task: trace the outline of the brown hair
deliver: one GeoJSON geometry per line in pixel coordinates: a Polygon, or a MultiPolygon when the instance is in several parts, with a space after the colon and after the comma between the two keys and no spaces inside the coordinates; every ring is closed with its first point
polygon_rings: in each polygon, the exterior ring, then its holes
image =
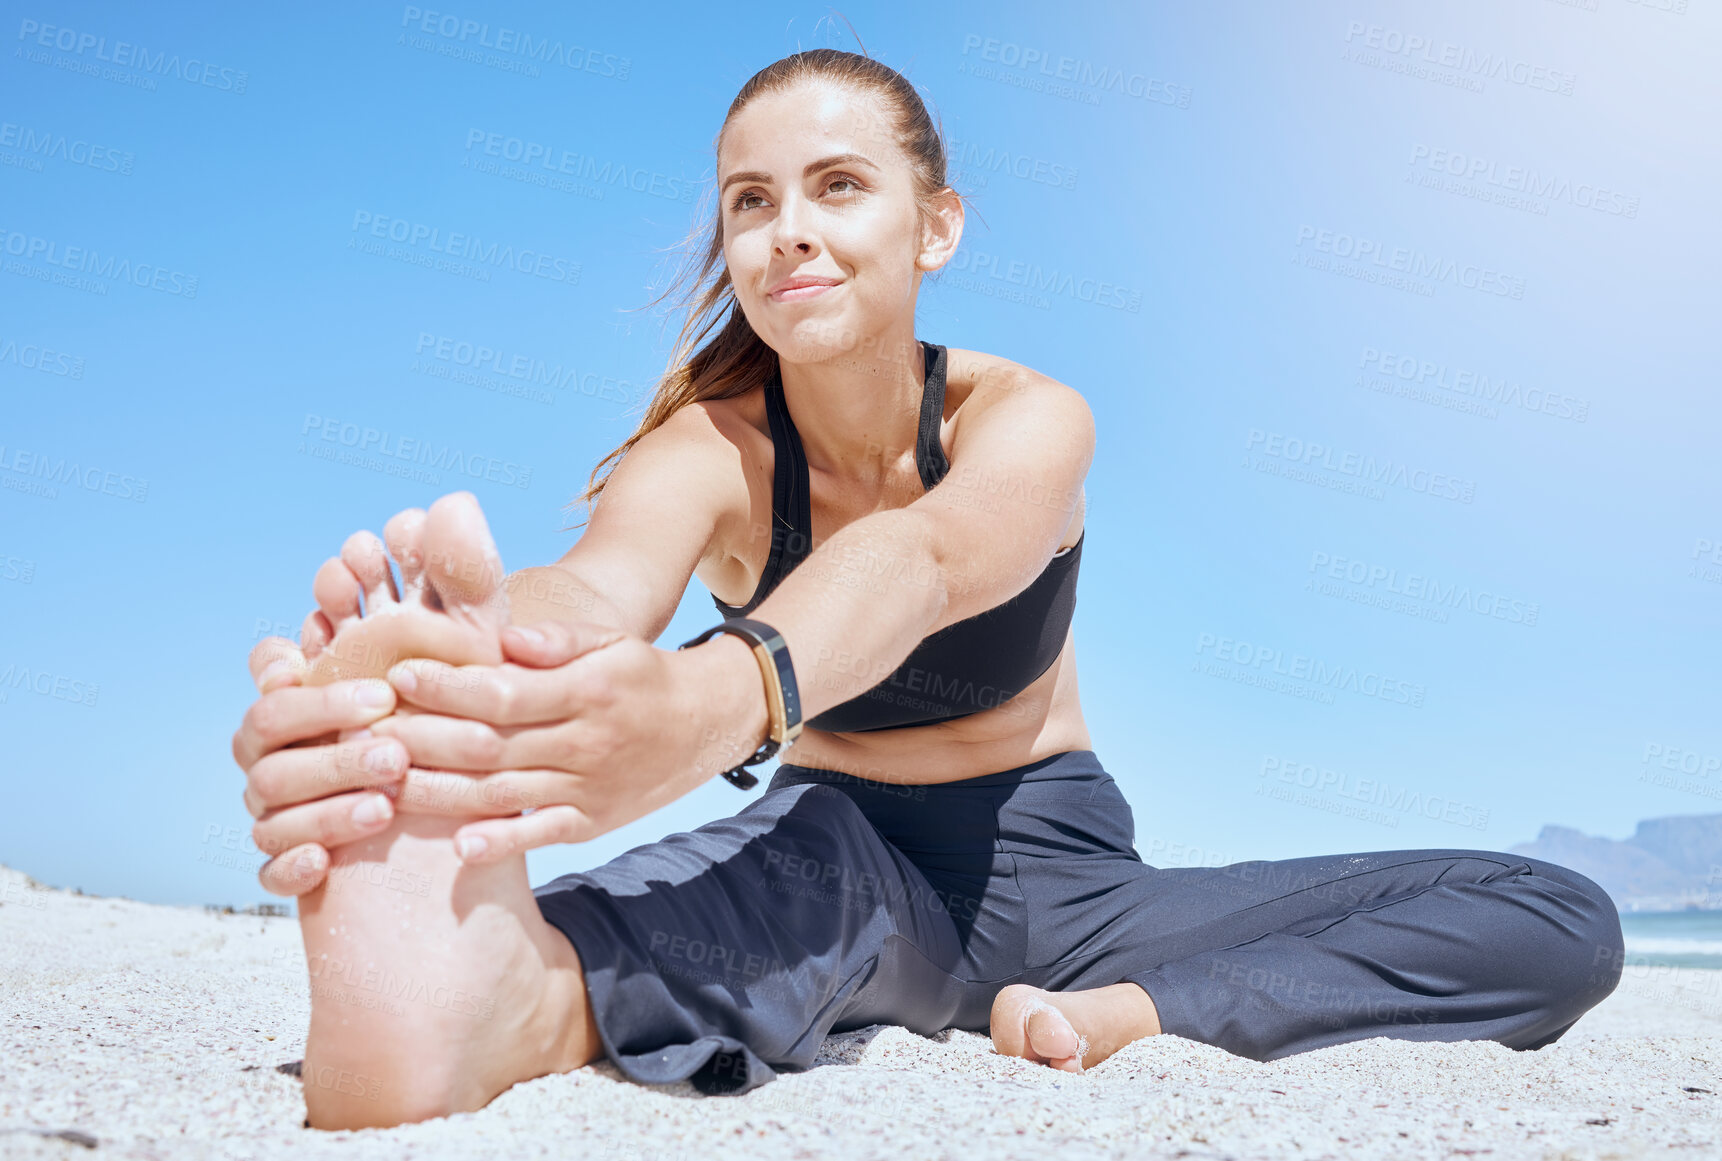
{"type": "MultiPolygon", "coordinates": [[[[676,308],[688,311],[665,372],[634,434],[595,465],[586,489],[569,507],[585,503],[589,513],[616,464],[638,441],[692,402],[738,397],[762,384],[776,367],[777,355],[752,329],[734,295],[729,274],[722,261],[723,221],[721,206],[713,205],[703,256],[695,249],[702,229],[697,226],[680,247],[685,262],[668,289],[648,306],[675,294],[676,308]],[[722,326],[705,346],[693,350],[717,325],[722,314],[722,326]]],[[[895,70],[865,55],[824,48],[797,53],[774,62],[751,77],[736,95],[714,142],[714,160],[730,121],[757,96],[783,90],[805,81],[825,81],[878,97],[886,111],[885,129],[909,159],[919,220],[924,224],[933,214],[933,199],[947,188],[947,158],[942,134],[914,87],[895,70]]],[[[707,199],[715,204],[718,180],[715,176],[707,199]]]]}

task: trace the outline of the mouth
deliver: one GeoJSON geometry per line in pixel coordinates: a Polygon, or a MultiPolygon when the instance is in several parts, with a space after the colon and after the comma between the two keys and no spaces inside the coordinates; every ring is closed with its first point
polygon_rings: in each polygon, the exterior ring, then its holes
{"type": "Polygon", "coordinates": [[[793,287],[773,292],[769,295],[774,302],[798,302],[815,298],[826,292],[834,289],[840,283],[817,283],[793,287]]]}

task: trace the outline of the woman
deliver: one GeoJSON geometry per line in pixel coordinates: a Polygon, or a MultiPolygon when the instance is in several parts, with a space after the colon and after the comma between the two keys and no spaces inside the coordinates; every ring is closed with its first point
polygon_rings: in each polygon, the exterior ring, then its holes
{"type": "Polygon", "coordinates": [[[1391,852],[1160,871],[1136,856],[1131,810],[1091,749],[1079,702],[1070,622],[1083,538],[1083,481],[1095,445],[1091,414],[1076,391],[1007,360],[917,340],[913,323],[920,278],[950,260],[965,221],[935,125],[905,79],[865,57],[822,49],[782,59],[747,82],[716,140],[721,203],[700,277],[713,273],[639,432],[594,471],[590,527],[559,564],[504,576],[475,501],[462,494],[396,517],[384,531],[408,591],[396,593],[382,544],[360,533],[318,575],[302,652],[273,639],[251,658],[261,695],[234,739],[271,891],[299,895],[314,1001],[303,1072],[311,1125],[386,1125],[480,1107],[515,1082],[608,1057],[633,1079],[742,1091],[812,1059],[827,1032],[877,1023],[990,1030],[997,1050],[1077,1072],[1137,1038],[1168,1031],[1262,1060],[1376,1035],[1535,1047],[1557,1038],[1617,981],[1620,925],[1609,899],[1587,878],[1539,861],[1474,850],[1391,852]],[[612,830],[721,773],[743,787],[772,742],[785,743],[777,775],[736,814],[530,890],[523,851],[612,830]],[[727,625],[678,650],[653,648],[693,574],[711,590],[727,625]]]}

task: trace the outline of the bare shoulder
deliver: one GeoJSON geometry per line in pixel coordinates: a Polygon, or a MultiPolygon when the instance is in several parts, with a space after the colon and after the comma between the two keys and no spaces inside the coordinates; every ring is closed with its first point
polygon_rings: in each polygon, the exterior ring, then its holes
{"type": "Polygon", "coordinates": [[[947,478],[986,490],[1018,476],[1032,477],[1041,496],[1075,496],[1074,510],[1057,544],[1060,552],[1072,547],[1084,532],[1087,501],[1084,482],[1096,448],[1095,420],[1085,398],[1076,389],[1016,361],[982,352],[947,348],[947,444],[952,473],[947,478]]]}
{"type": "Polygon", "coordinates": [[[946,393],[946,419],[955,425],[965,413],[972,418],[997,410],[1014,418],[1032,418],[1066,427],[1093,430],[1093,417],[1086,400],[1078,390],[1046,374],[1011,359],[974,350],[947,348],[946,393]]]}
{"type": "Polygon", "coordinates": [[[738,555],[750,557],[758,529],[769,530],[775,457],[762,391],[754,390],[738,396],[692,402],[679,408],[671,417],[637,444],[630,455],[647,452],[646,460],[653,471],[665,473],[684,504],[697,504],[709,514],[712,536],[702,557],[701,579],[721,582],[738,555]],[[721,570],[709,577],[707,569],[721,570]]]}

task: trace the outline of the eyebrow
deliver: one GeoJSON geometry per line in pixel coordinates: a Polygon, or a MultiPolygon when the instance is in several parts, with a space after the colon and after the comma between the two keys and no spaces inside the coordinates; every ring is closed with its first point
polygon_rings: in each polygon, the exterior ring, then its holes
{"type": "MultiPolygon", "coordinates": [[[[869,158],[857,153],[843,153],[829,156],[810,163],[804,167],[802,174],[804,179],[822,170],[841,165],[864,165],[874,169],[878,168],[869,158]]],[[[770,174],[760,171],[746,171],[732,174],[725,180],[720,190],[720,194],[734,184],[744,182],[754,182],[770,184],[773,180],[770,174]]]]}

